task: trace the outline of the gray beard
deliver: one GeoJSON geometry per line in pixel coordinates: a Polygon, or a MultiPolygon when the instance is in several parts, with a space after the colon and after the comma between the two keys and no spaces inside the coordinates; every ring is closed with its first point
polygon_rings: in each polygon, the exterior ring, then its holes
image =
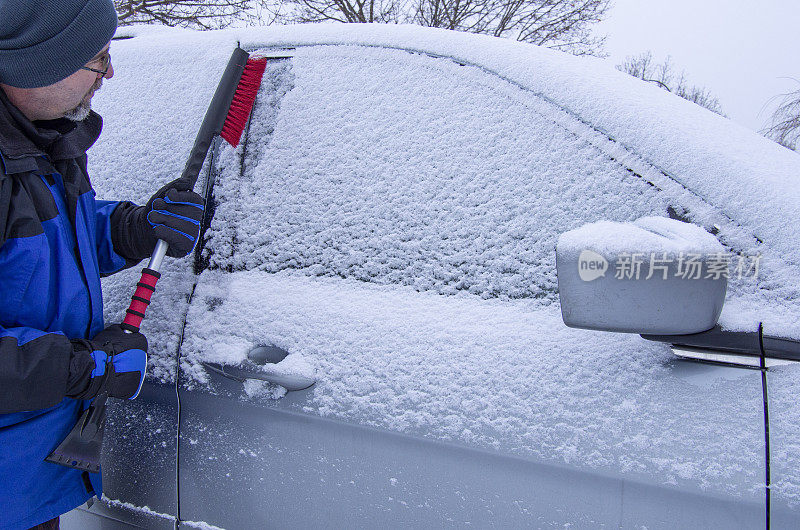
{"type": "Polygon", "coordinates": [[[75,122],[79,122],[85,120],[89,115],[91,111],[91,102],[82,102],[78,106],[66,112],[63,117],[75,122]]]}
{"type": "MultiPolygon", "coordinates": [[[[80,104],[74,108],[66,112],[62,117],[75,122],[79,122],[85,120],[90,115],[91,109],[91,99],[87,100],[82,100],[80,104]]],[[[92,88],[93,92],[99,90],[102,84],[102,78],[97,80],[92,88]]]]}

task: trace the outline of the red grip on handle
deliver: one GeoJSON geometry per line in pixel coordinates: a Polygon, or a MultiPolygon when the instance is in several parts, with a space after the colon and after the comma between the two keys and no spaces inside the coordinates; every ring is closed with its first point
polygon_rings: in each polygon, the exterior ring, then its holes
{"type": "Polygon", "coordinates": [[[148,306],[152,295],[155,291],[156,283],[160,277],[160,273],[151,269],[145,268],[142,271],[142,275],[139,283],[137,283],[137,288],[133,296],[129,307],[126,311],[126,316],[121,325],[122,328],[132,332],[138,332],[148,306]]]}

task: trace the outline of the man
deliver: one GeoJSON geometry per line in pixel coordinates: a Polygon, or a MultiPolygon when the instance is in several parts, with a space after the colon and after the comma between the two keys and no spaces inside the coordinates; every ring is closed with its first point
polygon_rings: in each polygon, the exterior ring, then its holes
{"type": "Polygon", "coordinates": [[[97,392],[106,388],[112,397],[132,400],[139,392],[145,372],[147,341],[140,333],[125,333],[117,324],[104,329],[100,277],[132,266],[149,255],[159,237],[169,243],[171,257],[183,257],[196,245],[204,200],[192,191],[163,186],[144,207],[127,202],[96,201],[88,178],[86,151],[99,137],[103,120],[90,109],[94,92],[115,75],[108,46],[118,24],[112,0],[0,0],[0,528],[58,527],[58,516],[101,494],[100,477],[44,461],[67,435],[97,392]]]}

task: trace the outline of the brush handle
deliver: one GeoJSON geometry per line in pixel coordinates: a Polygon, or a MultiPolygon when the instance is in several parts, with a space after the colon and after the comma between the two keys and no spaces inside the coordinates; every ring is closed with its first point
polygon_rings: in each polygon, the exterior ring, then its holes
{"type": "Polygon", "coordinates": [[[185,181],[181,189],[192,190],[195,184],[214,136],[219,135],[223,127],[245,67],[249,54],[238,46],[234,51],[227,65],[200,127],[193,147],[182,174],[178,180],[185,181]]]}
{"type": "Polygon", "coordinates": [[[150,302],[152,295],[155,291],[156,283],[160,277],[160,273],[145,267],[142,271],[141,278],[137,285],[136,291],[132,297],[129,307],[126,311],[126,315],[121,325],[124,330],[133,333],[138,332],[145,315],[146,310],[150,302]]]}
{"type": "Polygon", "coordinates": [[[140,280],[137,284],[137,288],[132,297],[129,307],[126,311],[126,316],[121,326],[125,331],[133,333],[138,332],[145,315],[146,310],[149,305],[157,283],[160,276],[159,270],[168,249],[168,244],[164,241],[159,239],[156,245],[148,266],[142,270],[142,274],[140,280]]]}

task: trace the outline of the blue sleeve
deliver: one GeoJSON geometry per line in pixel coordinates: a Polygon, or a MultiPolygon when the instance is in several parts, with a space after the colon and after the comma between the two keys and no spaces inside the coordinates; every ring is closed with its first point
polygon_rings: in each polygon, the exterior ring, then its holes
{"type": "Polygon", "coordinates": [[[15,327],[5,328],[0,325],[0,414],[42,409],[55,405],[64,399],[68,387],[72,354],[72,344],[66,336],[59,332],[46,332],[26,327],[15,327]]]}
{"type": "Polygon", "coordinates": [[[122,203],[118,201],[112,201],[96,200],[96,243],[99,267],[101,276],[106,276],[136,265],[140,261],[136,260],[127,259],[115,251],[113,240],[113,235],[112,215],[117,208],[122,203]]]}

